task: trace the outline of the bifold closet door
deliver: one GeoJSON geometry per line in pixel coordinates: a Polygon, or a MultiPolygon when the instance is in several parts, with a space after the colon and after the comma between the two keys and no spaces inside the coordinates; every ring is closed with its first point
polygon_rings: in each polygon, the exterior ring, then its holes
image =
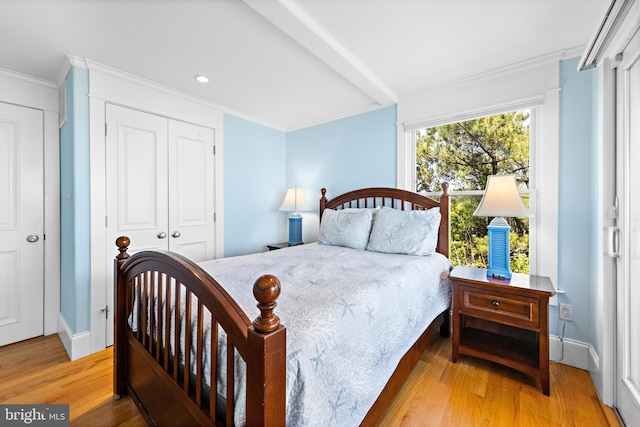
{"type": "MultiPolygon", "coordinates": [[[[125,235],[131,238],[130,253],[146,250],[170,250],[186,256],[194,262],[215,258],[215,170],[215,131],[211,129],[123,107],[106,104],[106,190],[107,264],[106,293],[107,307],[113,307],[113,259],[116,253],[115,240],[118,236],[125,235]]],[[[106,321],[107,347],[113,343],[113,321],[106,321]]]]}

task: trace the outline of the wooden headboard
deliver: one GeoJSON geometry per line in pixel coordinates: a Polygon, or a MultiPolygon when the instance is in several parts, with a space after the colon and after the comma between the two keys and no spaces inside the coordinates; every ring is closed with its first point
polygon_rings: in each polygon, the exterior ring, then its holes
{"type": "Polygon", "coordinates": [[[366,188],[345,193],[330,200],[326,199],[326,189],[322,187],[319,209],[320,220],[325,209],[364,208],[387,207],[403,210],[424,210],[436,207],[440,208],[441,218],[438,240],[436,251],[448,257],[449,253],[449,205],[448,182],[442,182],[443,191],[438,201],[417,193],[395,188],[366,188]]]}

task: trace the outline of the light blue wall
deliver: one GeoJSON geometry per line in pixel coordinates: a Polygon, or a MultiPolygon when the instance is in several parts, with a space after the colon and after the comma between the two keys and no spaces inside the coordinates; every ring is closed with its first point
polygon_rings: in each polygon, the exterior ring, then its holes
{"type": "MultiPolygon", "coordinates": [[[[224,243],[225,257],[264,251],[266,244],[287,240],[287,213],[277,211],[287,188],[296,185],[306,191],[312,211],[304,213],[303,240],[307,242],[318,240],[318,202],[320,187],[328,188],[328,198],[362,186],[396,186],[396,114],[396,105],[287,133],[229,115],[224,116],[224,243]]],[[[597,71],[576,72],[576,59],[561,62],[559,222],[559,257],[558,286],[566,292],[558,301],[574,304],[575,322],[567,324],[566,337],[592,344],[599,351],[598,332],[601,323],[597,316],[596,250],[597,178],[596,137],[597,71]]],[[[90,297],[89,156],[88,71],[73,67],[67,79],[69,105],[68,120],[61,132],[61,312],[74,333],[90,330],[89,315],[90,297]]],[[[551,334],[559,333],[558,309],[551,307],[551,334]]]]}
{"type": "Polygon", "coordinates": [[[61,246],[60,250],[61,262],[61,312],[72,333],[76,334],[90,330],[90,222],[89,125],[89,102],[88,97],[89,81],[88,70],[81,68],[72,68],[67,77],[67,121],[60,131],[60,186],[61,246]]]}
{"type": "Polygon", "coordinates": [[[225,257],[265,251],[267,244],[286,241],[286,229],[287,213],[278,211],[286,190],[285,172],[286,170],[285,133],[226,114],[224,118],[224,245],[225,257]]]}
{"type": "Polygon", "coordinates": [[[303,241],[315,241],[318,237],[318,203],[321,188],[327,188],[327,198],[358,188],[378,186],[395,187],[397,172],[396,123],[397,109],[395,105],[288,133],[286,141],[286,182],[289,187],[296,185],[304,189],[312,211],[303,213],[303,241]]]}
{"type": "MultiPolygon", "coordinates": [[[[558,287],[566,293],[558,296],[558,302],[572,304],[574,308],[574,321],[566,324],[565,337],[594,345],[595,350],[599,351],[598,335],[596,331],[600,328],[600,322],[596,315],[597,297],[597,255],[598,171],[596,165],[598,149],[597,140],[597,70],[577,72],[578,57],[560,62],[560,121],[558,227],[558,287]]],[[[552,307],[550,311],[551,334],[561,333],[562,323],[558,319],[558,307],[552,307]]]]}

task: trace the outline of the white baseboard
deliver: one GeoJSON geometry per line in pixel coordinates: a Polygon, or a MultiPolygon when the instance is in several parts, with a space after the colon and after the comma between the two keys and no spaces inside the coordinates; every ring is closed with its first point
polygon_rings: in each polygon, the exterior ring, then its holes
{"type": "Polygon", "coordinates": [[[549,344],[550,350],[550,360],[585,370],[589,370],[594,366],[598,366],[597,356],[591,345],[586,343],[565,338],[562,342],[558,336],[551,335],[549,344]]]}
{"type": "Polygon", "coordinates": [[[73,335],[61,312],[58,316],[58,334],[71,361],[87,356],[91,353],[91,335],[89,331],[73,335]]]}

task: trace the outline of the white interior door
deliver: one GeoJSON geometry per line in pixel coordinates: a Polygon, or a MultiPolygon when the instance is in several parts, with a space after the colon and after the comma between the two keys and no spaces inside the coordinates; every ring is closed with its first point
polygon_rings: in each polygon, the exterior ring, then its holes
{"type": "MultiPolygon", "coordinates": [[[[119,236],[126,235],[131,239],[130,253],[155,249],[168,250],[168,205],[167,122],[165,118],[130,109],[107,104],[106,109],[107,132],[106,139],[106,202],[107,254],[113,254],[105,260],[107,264],[106,297],[107,307],[114,307],[113,260],[116,252],[115,241],[119,236]]],[[[113,318],[106,313],[106,346],[113,345],[113,318]]]]}
{"type": "Polygon", "coordinates": [[[43,334],[44,304],[44,259],[43,232],[44,228],[43,157],[43,116],[41,111],[0,102],[0,278],[0,346],[43,334]]]}
{"type": "Polygon", "coordinates": [[[627,426],[640,426],[640,167],[640,89],[640,35],[637,33],[623,53],[624,61],[619,65],[617,73],[617,128],[616,132],[617,148],[617,192],[620,203],[620,237],[621,249],[617,264],[617,316],[616,327],[617,331],[616,386],[616,407],[627,426]]]}
{"type": "Polygon", "coordinates": [[[214,130],[174,120],[169,120],[169,249],[184,255],[194,261],[202,261],[215,258],[215,238],[214,205],[215,188],[214,173],[214,130]]]}

